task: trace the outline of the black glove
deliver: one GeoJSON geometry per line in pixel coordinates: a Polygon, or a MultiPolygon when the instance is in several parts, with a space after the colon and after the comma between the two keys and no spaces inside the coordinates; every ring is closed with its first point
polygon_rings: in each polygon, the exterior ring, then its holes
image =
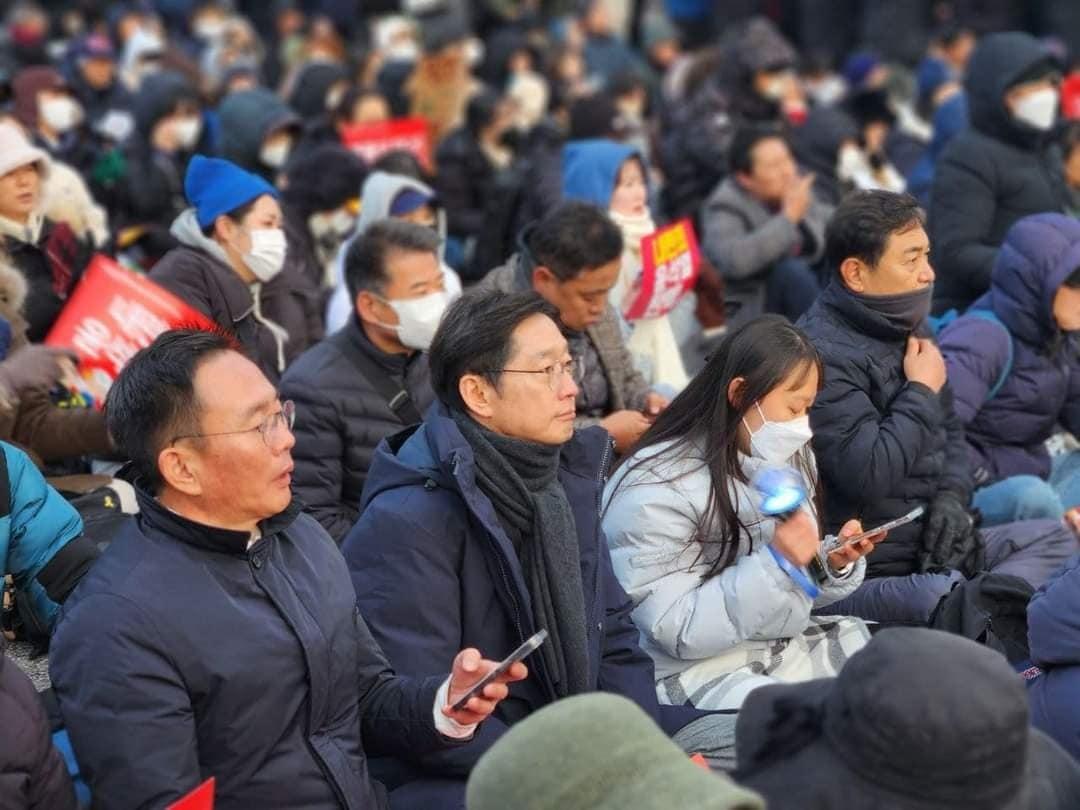
{"type": "Polygon", "coordinates": [[[957,495],[951,492],[942,492],[931,502],[929,516],[924,527],[922,538],[922,552],[919,556],[921,571],[944,568],[948,568],[962,554],[966,557],[973,552],[978,541],[974,520],[967,508],[957,495]]]}

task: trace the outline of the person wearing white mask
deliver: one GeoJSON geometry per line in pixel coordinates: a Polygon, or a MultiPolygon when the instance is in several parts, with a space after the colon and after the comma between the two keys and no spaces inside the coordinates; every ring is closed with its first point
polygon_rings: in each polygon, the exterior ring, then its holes
{"type": "Polygon", "coordinates": [[[964,82],[971,126],[951,140],[938,159],[930,196],[929,226],[938,277],[934,305],[935,314],[955,308],[961,312],[989,289],[995,258],[1009,228],[1021,218],[1039,213],[1066,212],[1070,201],[1061,154],[1053,139],[1059,104],[1059,66],[1038,40],[1023,32],[993,33],[980,40],[969,62],[964,82]]]}
{"type": "Polygon", "coordinates": [[[276,322],[264,314],[264,286],[280,274],[286,257],[286,243],[276,190],[262,179],[224,160],[195,155],[189,164],[183,185],[191,207],[179,214],[170,231],[180,245],[167,253],[154,267],[149,277],[230,332],[270,379],[277,382],[284,369],[292,324],[276,322]]]}
{"type": "Polygon", "coordinates": [[[751,321],[726,337],[703,370],[671,404],[616,469],[605,488],[602,518],[616,576],[636,607],[632,616],[656,665],[657,692],[662,703],[680,705],[688,701],[703,709],[738,709],[748,692],[762,685],[832,676],[869,638],[865,624],[856,618],[811,614],[854,592],[864,579],[865,557],[884,536],[879,534],[845,545],[842,541],[863,531],[859,520],[849,520],[835,537],[824,537],[818,520],[817,479],[807,415],[823,377],[820,357],[805,335],[780,316],[768,315],[751,321]],[[753,482],[764,469],[789,467],[808,494],[800,506],[780,517],[767,516],[753,482]],[[811,563],[817,564],[825,579],[808,574],[811,563]]]}
{"type": "Polygon", "coordinates": [[[439,261],[439,239],[430,227],[398,219],[384,219],[372,225],[349,245],[344,262],[345,278],[354,310],[345,326],[301,356],[288,370],[281,383],[282,395],[297,402],[294,491],[331,536],[340,542],[358,518],[361,495],[378,443],[418,420],[434,399],[429,378],[427,351],[450,300],[439,261]]]}

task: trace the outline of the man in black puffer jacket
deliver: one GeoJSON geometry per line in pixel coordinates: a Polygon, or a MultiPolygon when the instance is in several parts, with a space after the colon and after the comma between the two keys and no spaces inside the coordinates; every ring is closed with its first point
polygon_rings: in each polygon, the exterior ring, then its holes
{"type": "Polygon", "coordinates": [[[930,200],[929,221],[935,249],[935,264],[940,276],[933,307],[937,313],[952,308],[964,309],[988,290],[995,257],[1008,229],[1020,218],[1033,214],[1065,210],[1068,202],[1061,155],[1052,135],[1058,107],[1056,68],[1050,56],[1035,38],[1025,32],[992,33],[980,43],[968,66],[965,83],[971,127],[954,138],[943,152],[937,166],[930,200]]]}
{"type": "Polygon", "coordinates": [[[426,351],[448,302],[438,257],[438,236],[425,226],[393,219],[376,223],[352,243],[345,257],[345,276],[354,310],[346,326],[305,353],[289,368],[282,382],[282,396],[294,400],[297,404],[294,491],[330,535],[339,543],[356,521],[367,472],[380,441],[417,421],[434,399],[429,380],[426,351]]]}
{"type": "Polygon", "coordinates": [[[923,506],[923,516],[892,531],[868,558],[868,580],[853,595],[830,606],[829,611],[880,621],[924,623],[940,598],[962,577],[988,570],[1021,576],[1037,588],[1070,556],[1076,541],[1057,521],[1027,521],[978,530],[970,507],[972,484],[963,430],[955,413],[944,361],[929,335],[927,322],[935,275],[928,261],[929,243],[918,204],[911,196],[874,191],[852,194],[841,203],[826,231],[826,259],[838,273],[799,323],[821,353],[825,367],[824,384],[810,413],[814,448],[822,479],[826,531],[835,533],[847,518],[859,517],[869,529],[923,506]]]}
{"type": "Polygon", "coordinates": [[[61,754],[52,744],[45,709],[30,680],[16,665],[3,654],[0,640],[0,717],[4,717],[3,743],[0,747],[0,805],[7,810],[74,810],[76,803],[75,793],[61,754]]]}

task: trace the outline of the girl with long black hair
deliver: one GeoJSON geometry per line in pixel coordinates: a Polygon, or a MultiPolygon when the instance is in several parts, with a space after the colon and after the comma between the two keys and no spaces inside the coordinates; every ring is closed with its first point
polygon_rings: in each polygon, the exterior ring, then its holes
{"type": "MultiPolygon", "coordinates": [[[[645,649],[655,658],[660,701],[712,709],[737,708],[751,688],[776,681],[793,681],[835,675],[845,660],[869,639],[860,619],[811,616],[811,612],[847,596],[861,584],[865,570],[864,557],[882,537],[875,536],[824,554],[813,496],[782,523],[763,514],[752,481],[765,468],[789,466],[797,471],[809,493],[817,493],[817,480],[807,416],[822,380],[822,363],[810,340],[781,316],[765,316],[750,322],[726,338],[706,366],[660,416],[616,470],[605,489],[603,527],[608,538],[616,574],[635,603],[634,617],[645,649]],[[806,567],[817,557],[829,574],[821,584],[806,575],[806,567]]],[[[841,539],[863,531],[853,519],[840,532],[841,539]]]]}

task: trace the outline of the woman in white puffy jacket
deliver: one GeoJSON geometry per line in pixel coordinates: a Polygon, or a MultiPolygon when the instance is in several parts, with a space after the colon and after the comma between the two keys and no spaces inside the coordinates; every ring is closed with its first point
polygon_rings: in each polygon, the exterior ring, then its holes
{"type": "MultiPolygon", "coordinates": [[[[850,594],[864,581],[865,557],[882,538],[881,534],[832,550],[837,538],[820,538],[813,495],[816,485],[807,414],[821,383],[822,365],[815,349],[800,331],[779,316],[766,316],[750,322],[726,338],[705,368],[661,415],[617,469],[605,488],[603,522],[616,574],[636,606],[633,614],[644,647],[656,662],[657,689],[661,702],[678,705],[687,702],[704,709],[737,709],[751,688],[778,681],[791,682],[835,675],[846,659],[868,641],[867,627],[858,618],[821,616],[814,612],[850,594]],[[797,470],[810,496],[793,516],[781,522],[762,513],[753,480],[762,469],[787,466],[797,470]],[[826,573],[822,583],[807,572],[813,563],[826,573]]],[[[841,539],[863,531],[854,519],[841,528],[841,539]]]]}

